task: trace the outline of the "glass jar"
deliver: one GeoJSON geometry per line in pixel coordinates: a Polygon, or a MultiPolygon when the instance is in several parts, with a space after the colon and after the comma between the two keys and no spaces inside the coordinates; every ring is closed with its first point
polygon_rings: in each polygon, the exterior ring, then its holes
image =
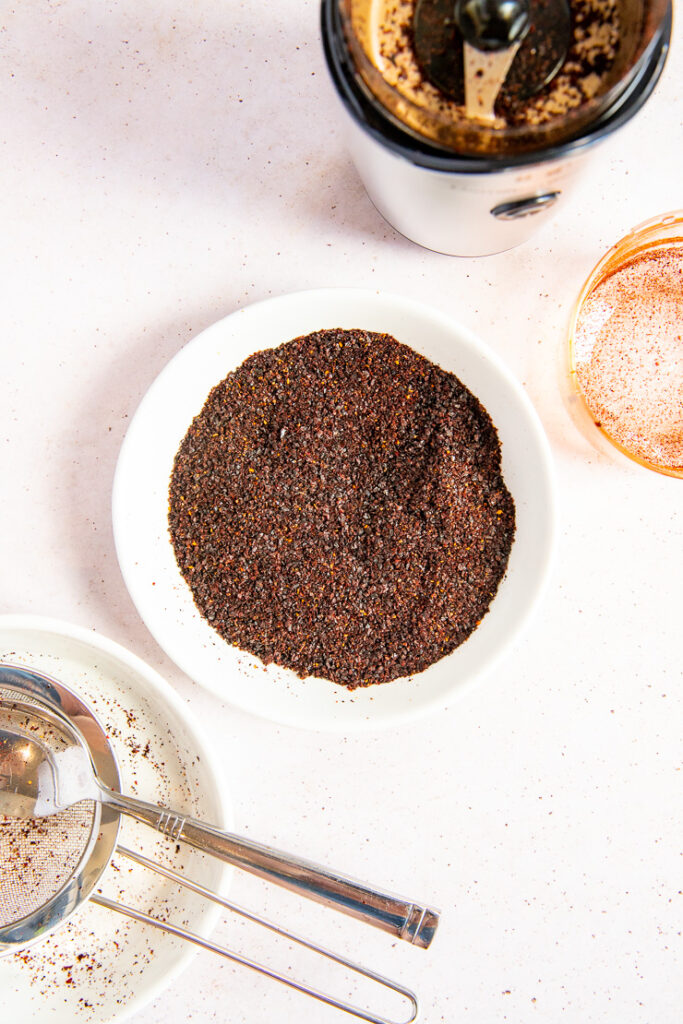
{"type": "Polygon", "coordinates": [[[582,289],[572,315],[569,332],[570,379],[572,392],[579,400],[579,424],[588,436],[601,435],[632,461],[647,468],[674,477],[683,477],[683,210],[659,216],[636,227],[610,249],[592,271],[582,289]]]}

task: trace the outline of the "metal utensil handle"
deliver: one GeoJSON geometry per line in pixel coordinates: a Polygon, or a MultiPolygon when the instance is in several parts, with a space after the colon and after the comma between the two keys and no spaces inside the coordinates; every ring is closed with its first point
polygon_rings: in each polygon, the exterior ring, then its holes
{"type": "Polygon", "coordinates": [[[412,1024],[417,1018],[419,1010],[416,997],[410,990],[369,969],[355,963],[282,928],[229,901],[203,886],[124,847],[117,847],[117,852],[240,915],[343,966],[353,973],[357,973],[405,998],[411,1005],[411,1016],[401,1023],[375,1014],[290,978],[183,928],[157,919],[143,912],[97,894],[91,896],[90,901],[143,923],[150,925],[238,963],[315,999],[373,1024],[412,1024]]]}
{"type": "MultiPolygon", "coordinates": [[[[179,873],[121,845],[117,845],[117,853],[198,894],[250,921],[260,925],[285,938],[322,955],[331,960],[371,979],[377,979],[379,976],[370,970],[359,965],[326,948],[315,944],[305,938],[282,927],[267,919],[252,912],[179,873]]],[[[398,987],[395,989],[408,997],[409,992],[398,987]]]]}
{"type": "Polygon", "coordinates": [[[107,803],[153,827],[169,838],[182,841],[276,884],[377,927],[422,948],[428,947],[434,935],[439,917],[438,911],[369,887],[363,883],[304,859],[278,851],[270,847],[181,816],[143,801],[107,790],[103,793],[107,803]]]}

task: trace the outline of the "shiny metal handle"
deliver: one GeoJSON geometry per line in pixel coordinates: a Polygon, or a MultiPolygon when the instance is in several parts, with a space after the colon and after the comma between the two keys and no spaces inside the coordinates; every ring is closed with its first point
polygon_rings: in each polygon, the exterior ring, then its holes
{"type": "Polygon", "coordinates": [[[427,948],[433,939],[439,918],[439,911],[372,888],[335,871],[298,857],[176,814],[166,809],[107,790],[104,794],[107,803],[151,826],[173,840],[180,840],[264,879],[377,927],[421,948],[427,948]]]}
{"type": "Polygon", "coordinates": [[[373,889],[340,873],[296,856],[283,853],[268,846],[187,820],[184,824],[179,837],[192,845],[224,859],[237,866],[306,897],[360,919],[415,945],[426,948],[433,938],[438,920],[438,912],[390,894],[373,889]]]}

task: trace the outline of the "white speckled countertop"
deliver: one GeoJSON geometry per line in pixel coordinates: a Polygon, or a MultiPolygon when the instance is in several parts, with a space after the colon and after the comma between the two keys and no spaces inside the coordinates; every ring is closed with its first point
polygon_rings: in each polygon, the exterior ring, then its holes
{"type": "MultiPolygon", "coordinates": [[[[240,878],[233,894],[401,979],[419,993],[424,1024],[515,1022],[598,1024],[679,1024],[683,999],[683,823],[681,621],[683,602],[683,484],[623,463],[591,446],[573,424],[562,394],[564,335],[573,300],[598,257],[633,225],[682,204],[683,36],[678,23],[664,76],[641,114],[594,152],[590,168],[570,200],[530,243],[500,256],[461,260],[422,250],[399,236],[375,213],[346,154],[320,46],[316,0],[166,2],[25,0],[0,12],[3,333],[1,611],[55,616],[110,636],[146,660],[192,705],[221,755],[240,830],[408,895],[429,899],[444,910],[441,928],[430,952],[399,947],[383,936],[240,878]],[[438,307],[478,333],[521,379],[544,424],[556,462],[562,521],[554,573],[542,609],[499,673],[443,714],[394,731],[343,739],[279,727],[224,706],[176,669],[148,634],[124,589],[113,546],[109,499],[117,453],[130,418],[154,377],[192,335],[246,303],[284,292],[331,285],[366,286],[408,295],[438,307]]],[[[132,1023],[341,1021],[340,1015],[205,954],[132,1023]]],[[[268,956],[269,940],[248,933],[244,946],[256,956],[268,956]]]]}

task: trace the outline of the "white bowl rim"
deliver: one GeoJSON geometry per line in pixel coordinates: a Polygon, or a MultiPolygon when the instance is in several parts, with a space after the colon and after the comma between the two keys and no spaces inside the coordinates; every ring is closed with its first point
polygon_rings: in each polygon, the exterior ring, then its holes
{"type": "MultiPolygon", "coordinates": [[[[216,753],[191,709],[160,673],[131,651],[117,642],[96,631],[56,618],[29,613],[0,613],[0,636],[4,633],[52,634],[63,640],[71,640],[87,649],[102,652],[141,679],[160,706],[166,705],[183,723],[201,753],[205,774],[210,782],[203,787],[216,811],[216,818],[210,823],[222,829],[233,829],[233,813],[231,800],[216,753]]],[[[168,972],[155,983],[147,983],[142,979],[138,992],[124,1005],[102,1018],[103,1024],[115,1021],[119,1024],[148,1005],[161,995],[198,955],[198,948],[186,941],[182,952],[168,972]]],[[[208,905],[200,932],[208,937],[220,918],[221,910],[218,905],[208,905]]],[[[227,863],[222,865],[217,890],[225,894],[233,870],[227,863]]],[[[79,696],[88,704],[88,693],[78,690],[79,696]]],[[[71,685],[69,680],[62,680],[67,686],[71,685]]]]}
{"type": "MultiPolygon", "coordinates": [[[[173,356],[152,383],[133,416],[121,448],[114,479],[112,506],[115,544],[122,574],[132,599],[148,629],[173,661],[190,677],[228,703],[279,724],[336,733],[354,733],[400,725],[449,706],[456,694],[465,693],[485,675],[489,675],[528,623],[539,602],[551,572],[557,532],[557,502],[555,477],[550,447],[536,410],[519,381],[501,358],[472,332],[446,313],[411,298],[373,289],[334,287],[281,294],[239,308],[194,336],[173,356]],[[539,565],[536,581],[519,614],[514,634],[487,657],[485,665],[454,685],[446,701],[442,695],[422,699],[419,704],[377,713],[369,701],[366,714],[308,715],[301,707],[286,709],[260,705],[223,689],[194,673],[192,656],[151,613],[147,594],[143,593],[137,559],[132,559],[122,525],[127,499],[129,464],[144,435],[143,422],[162,395],[204,349],[216,343],[222,332],[243,333],[258,323],[300,315],[303,324],[314,310],[339,309],[358,307],[413,318],[454,338],[459,351],[484,363],[515,403],[532,446],[542,490],[541,498],[545,512],[543,531],[536,554],[539,565]]],[[[377,687],[360,688],[350,694],[342,688],[338,705],[343,706],[369,692],[395,686],[393,682],[377,687]]],[[[324,327],[320,325],[292,332],[285,329],[274,344],[324,327]]],[[[243,361],[244,356],[234,363],[226,362],[224,376],[243,361]]],[[[198,413],[211,387],[206,388],[198,413]]],[[[353,326],[329,323],[328,330],[336,326],[353,326]]],[[[179,437],[185,435],[190,419],[179,437]]],[[[454,656],[459,648],[441,661],[454,656]]],[[[260,348],[272,347],[267,341],[260,348]]],[[[216,385],[222,376],[212,380],[216,385]]]]}

